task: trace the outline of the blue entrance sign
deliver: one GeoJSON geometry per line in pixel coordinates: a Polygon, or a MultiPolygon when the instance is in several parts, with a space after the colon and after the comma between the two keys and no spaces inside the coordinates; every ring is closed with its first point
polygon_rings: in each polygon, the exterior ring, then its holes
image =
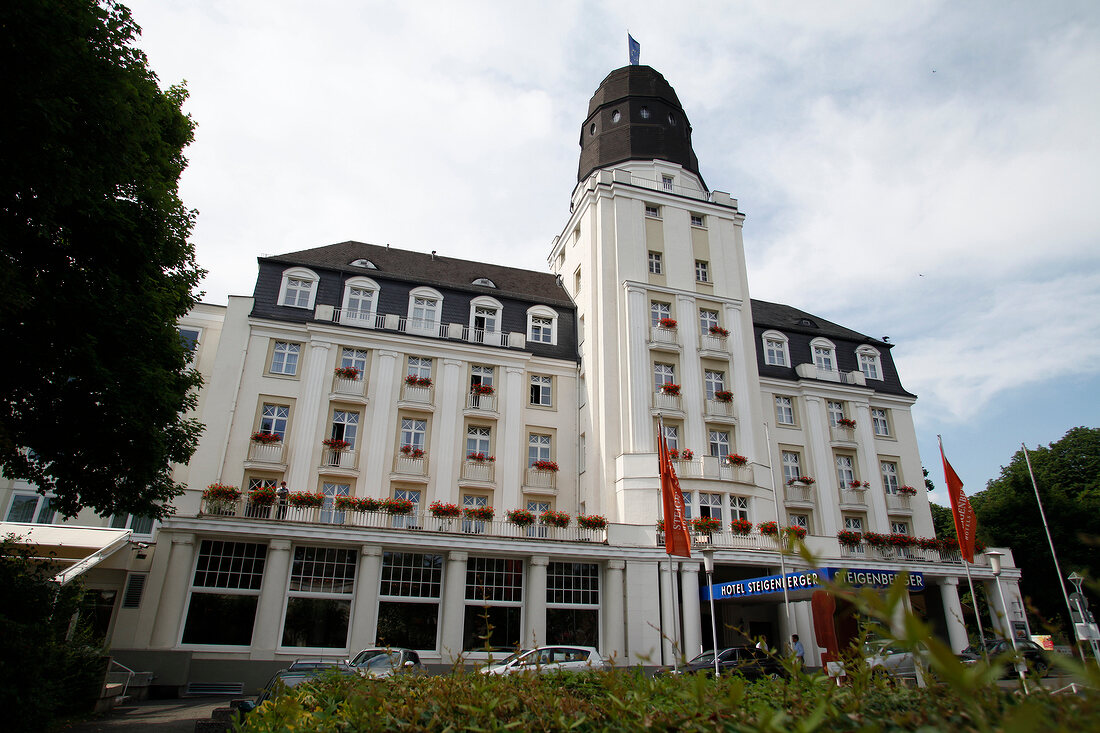
{"type": "MultiPolygon", "coordinates": [[[[887,588],[903,573],[892,570],[834,568],[827,567],[790,573],[722,583],[702,588],[700,592],[702,601],[731,599],[782,593],[784,586],[789,590],[813,590],[822,587],[819,581],[826,580],[845,584],[851,587],[887,588]]],[[[920,591],[924,589],[923,575],[918,572],[908,573],[908,588],[912,591],[920,591]]]]}

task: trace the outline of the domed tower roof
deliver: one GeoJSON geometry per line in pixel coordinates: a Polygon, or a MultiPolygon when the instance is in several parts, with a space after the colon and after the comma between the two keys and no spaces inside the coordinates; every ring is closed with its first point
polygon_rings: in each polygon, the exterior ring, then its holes
{"type": "Polygon", "coordinates": [[[583,181],[595,170],[630,160],[664,160],[679,164],[685,169],[699,175],[698,162],[691,143],[691,126],[674,90],[659,72],[646,65],[631,65],[613,71],[604,79],[590,100],[588,115],[582,127],[580,139],[581,150],[578,181],[583,181]]]}

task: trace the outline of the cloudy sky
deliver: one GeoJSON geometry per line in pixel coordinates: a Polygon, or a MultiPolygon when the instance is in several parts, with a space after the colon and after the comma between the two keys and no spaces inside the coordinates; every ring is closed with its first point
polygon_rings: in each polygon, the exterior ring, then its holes
{"type": "Polygon", "coordinates": [[[129,0],[152,67],[166,85],[186,80],[191,96],[186,108],[199,125],[181,188],[185,202],[201,212],[194,234],[207,302],[225,303],[228,294],[251,294],[257,257],[352,239],[544,270],[551,239],[565,223],[579,155],[578,136],[589,98],[607,73],[627,63],[626,30],[642,44],[642,61],[663,73],[677,91],[693,126],[693,140],[707,184],[740,199],[752,297],[784,302],[875,337],[889,336],[905,387],[921,396],[914,411],[924,463],[943,487],[935,436],[942,433],[949,458],[972,494],[997,474],[1020,444],[1050,443],[1076,425],[1100,426],[1100,4],[1094,2],[599,2],[457,2],[129,0]]]}

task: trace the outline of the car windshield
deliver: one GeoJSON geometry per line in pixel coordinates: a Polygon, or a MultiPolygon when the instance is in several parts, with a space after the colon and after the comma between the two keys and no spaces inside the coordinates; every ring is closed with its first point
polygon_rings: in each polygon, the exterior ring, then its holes
{"type": "Polygon", "coordinates": [[[372,669],[383,669],[395,667],[400,663],[400,654],[396,653],[383,651],[364,660],[357,661],[357,666],[372,669]]]}
{"type": "Polygon", "coordinates": [[[514,661],[523,655],[527,654],[531,650],[524,649],[520,649],[509,655],[503,659],[497,662],[493,662],[493,666],[500,665],[506,665],[514,661]]]}

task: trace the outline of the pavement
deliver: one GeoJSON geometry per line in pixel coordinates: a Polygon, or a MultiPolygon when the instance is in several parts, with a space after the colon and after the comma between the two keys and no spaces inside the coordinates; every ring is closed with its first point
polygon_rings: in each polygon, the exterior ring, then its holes
{"type": "Polygon", "coordinates": [[[229,707],[230,697],[187,698],[168,700],[145,700],[125,703],[116,707],[110,712],[59,728],[57,733],[143,733],[147,731],[159,733],[194,733],[196,721],[209,719],[214,708],[229,707]]]}

